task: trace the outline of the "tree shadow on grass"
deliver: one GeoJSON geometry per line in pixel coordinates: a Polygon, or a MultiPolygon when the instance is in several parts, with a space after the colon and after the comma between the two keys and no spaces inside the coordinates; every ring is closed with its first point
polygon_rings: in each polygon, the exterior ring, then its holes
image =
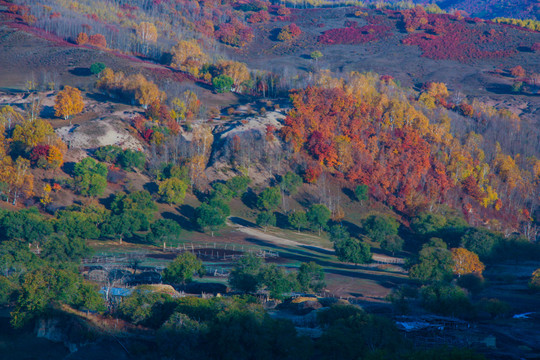
{"type": "Polygon", "coordinates": [[[176,222],[185,230],[190,231],[195,231],[199,229],[191,220],[194,216],[186,216],[185,213],[194,213],[194,209],[188,205],[183,205],[180,207],[185,207],[183,212],[181,209],[180,211],[183,216],[170,212],[165,212],[161,214],[164,219],[168,219],[172,220],[176,222]]]}
{"type": "Polygon", "coordinates": [[[343,189],[342,187],[342,192],[348,197],[350,201],[357,201],[356,195],[355,194],[351,189],[344,187],[343,189]]]}
{"type": "Polygon", "coordinates": [[[274,214],[276,217],[276,226],[279,228],[283,229],[287,229],[289,227],[289,223],[288,218],[285,214],[276,211],[274,214]]]}
{"type": "Polygon", "coordinates": [[[344,226],[351,236],[359,238],[358,237],[363,234],[363,229],[357,225],[351,222],[347,221],[342,221],[342,225],[344,226]]]}
{"type": "Polygon", "coordinates": [[[245,206],[246,206],[251,209],[255,209],[256,207],[258,197],[255,193],[250,187],[247,191],[243,194],[241,199],[245,206]]]}
{"type": "Polygon", "coordinates": [[[143,185],[143,189],[148,191],[150,194],[154,194],[158,192],[159,188],[157,184],[154,182],[149,182],[143,185]]]}
{"type": "Polygon", "coordinates": [[[229,217],[229,221],[230,221],[234,224],[240,225],[246,227],[250,227],[254,228],[258,226],[254,223],[239,217],[237,217],[231,216],[233,217],[229,217]]]}
{"type": "Polygon", "coordinates": [[[272,243],[267,242],[263,240],[251,238],[246,238],[247,241],[257,245],[271,248],[279,253],[279,256],[284,259],[300,262],[307,262],[312,261],[325,268],[325,272],[329,274],[334,274],[357,279],[363,279],[376,282],[383,287],[390,289],[394,288],[409,281],[408,279],[391,275],[387,270],[383,272],[376,268],[369,267],[364,265],[357,265],[345,263],[333,262],[326,260],[322,257],[301,250],[282,247],[272,243]],[[372,272],[359,272],[363,270],[372,272]]]}

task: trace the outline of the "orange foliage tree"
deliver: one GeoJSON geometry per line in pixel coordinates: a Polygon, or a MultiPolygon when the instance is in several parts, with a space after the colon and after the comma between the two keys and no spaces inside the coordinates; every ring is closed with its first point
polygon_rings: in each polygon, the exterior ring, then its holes
{"type": "Polygon", "coordinates": [[[88,44],[98,47],[105,48],[107,47],[107,43],[105,37],[101,34],[93,34],[95,35],[91,35],[88,40],[88,44]]]}
{"type": "Polygon", "coordinates": [[[89,39],[88,35],[86,33],[82,32],[80,33],[79,33],[76,39],[76,44],[79,45],[83,45],[87,43],[88,43],[89,39]]]}
{"type": "Polygon", "coordinates": [[[481,274],[485,268],[484,264],[480,261],[478,255],[464,248],[455,248],[451,249],[452,257],[454,264],[453,268],[453,272],[459,276],[472,273],[476,273],[481,274]]]}
{"type": "Polygon", "coordinates": [[[59,92],[56,98],[54,107],[56,116],[63,117],[66,121],[70,116],[81,113],[84,107],[84,104],[80,90],[76,88],[69,86],[65,86],[64,90],[59,92]]]}
{"type": "Polygon", "coordinates": [[[519,66],[514,67],[511,69],[510,70],[511,74],[513,77],[522,78],[526,76],[526,72],[522,67],[518,65],[519,66]]]}

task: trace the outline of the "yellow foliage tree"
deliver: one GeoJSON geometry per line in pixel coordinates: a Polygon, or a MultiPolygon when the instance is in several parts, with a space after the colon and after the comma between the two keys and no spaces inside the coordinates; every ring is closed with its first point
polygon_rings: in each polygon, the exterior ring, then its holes
{"type": "Polygon", "coordinates": [[[243,83],[250,80],[250,74],[247,66],[245,63],[234,61],[225,60],[219,62],[217,66],[219,74],[228,76],[232,78],[234,87],[237,88],[243,83]]]}
{"type": "Polygon", "coordinates": [[[155,101],[160,102],[164,100],[166,96],[164,92],[159,91],[157,85],[152,82],[147,80],[142,74],[137,74],[129,77],[126,85],[126,89],[132,92],[134,97],[143,108],[147,109],[150,104],[155,101]]]}
{"type": "Polygon", "coordinates": [[[186,115],[186,105],[183,101],[178,98],[174,98],[172,101],[172,107],[170,111],[170,115],[176,122],[180,122],[180,121],[185,119],[186,115]]]}
{"type": "Polygon", "coordinates": [[[62,166],[63,162],[63,154],[61,150],[58,147],[54,146],[50,146],[48,154],[47,161],[48,162],[50,167],[54,169],[56,169],[62,166]]]}
{"type": "Polygon", "coordinates": [[[179,70],[187,72],[194,76],[199,77],[200,70],[203,65],[209,61],[209,56],[203,52],[196,40],[183,40],[178,42],[171,50],[172,56],[173,54],[171,65],[179,69],[179,70]]]}
{"type": "Polygon", "coordinates": [[[30,172],[30,161],[21,157],[18,157],[12,169],[12,174],[8,178],[8,184],[10,188],[12,195],[13,201],[13,205],[15,205],[20,196],[24,195],[24,196],[28,197],[33,195],[34,179],[33,175],[30,172]]]}
{"type": "Polygon", "coordinates": [[[78,45],[83,45],[87,43],[88,43],[89,39],[88,35],[86,33],[82,32],[80,33],[79,33],[76,39],[77,46],[78,45]]]}
{"type": "Polygon", "coordinates": [[[52,190],[50,184],[46,184],[43,189],[43,194],[40,200],[41,203],[45,206],[51,203],[52,201],[51,197],[50,199],[50,194],[52,190]]]}
{"type": "Polygon", "coordinates": [[[59,92],[56,98],[54,107],[56,116],[63,117],[65,121],[71,116],[80,113],[84,109],[84,104],[80,90],[76,88],[70,86],[66,86],[63,90],[59,92]]]}
{"type": "Polygon", "coordinates": [[[210,154],[213,141],[214,140],[211,128],[200,124],[193,129],[193,135],[191,145],[192,156],[190,160],[190,179],[192,188],[201,179],[205,177],[204,171],[206,167],[210,154]]]}
{"type": "Polygon", "coordinates": [[[453,263],[454,261],[453,272],[459,276],[472,273],[476,273],[481,274],[485,268],[484,264],[480,261],[478,255],[464,248],[456,248],[452,249],[451,248],[453,263]]]}
{"type": "Polygon", "coordinates": [[[3,125],[5,128],[10,129],[17,124],[20,123],[24,122],[24,118],[20,113],[16,112],[14,108],[8,105],[7,106],[3,106],[0,110],[0,125],[3,125]]]}
{"type": "Polygon", "coordinates": [[[157,41],[158,35],[156,27],[153,23],[147,22],[143,22],[136,27],[136,32],[139,39],[143,42],[151,42],[153,43],[157,41]]]}
{"type": "Polygon", "coordinates": [[[41,119],[36,119],[32,121],[25,121],[20,125],[16,125],[12,135],[12,141],[20,141],[28,147],[34,147],[40,143],[46,143],[50,139],[57,138],[52,127],[49,122],[41,119]]]}

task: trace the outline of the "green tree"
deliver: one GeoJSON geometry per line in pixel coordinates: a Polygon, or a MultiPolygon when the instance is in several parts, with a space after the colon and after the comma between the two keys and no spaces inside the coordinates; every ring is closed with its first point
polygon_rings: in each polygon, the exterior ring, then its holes
{"type": "Polygon", "coordinates": [[[329,236],[330,234],[330,240],[334,242],[344,240],[350,239],[350,235],[346,229],[346,228],[341,225],[335,225],[330,228],[329,236]]]}
{"type": "Polygon", "coordinates": [[[415,217],[411,223],[412,229],[417,233],[421,235],[428,236],[432,236],[437,235],[439,231],[445,227],[447,222],[446,218],[442,215],[432,213],[422,212],[415,217]]]}
{"type": "Polygon", "coordinates": [[[30,208],[17,211],[9,211],[0,219],[0,236],[6,239],[18,239],[23,241],[32,243],[36,242],[41,243],[47,236],[51,235],[54,231],[52,223],[42,216],[36,208],[30,208]]]}
{"type": "Polygon", "coordinates": [[[203,203],[197,208],[196,213],[196,221],[199,226],[204,230],[210,229],[212,236],[214,235],[214,232],[225,225],[226,217],[223,212],[220,208],[214,207],[206,203],[203,203]]]}
{"type": "Polygon", "coordinates": [[[84,282],[80,275],[69,270],[57,269],[50,267],[44,267],[25,274],[15,309],[11,314],[12,318],[11,322],[14,327],[18,328],[24,325],[31,319],[44,313],[47,308],[53,303],[62,303],[73,306],[80,309],[95,310],[103,310],[103,302],[96,290],[94,286],[84,282]]]}
{"type": "Polygon", "coordinates": [[[369,245],[356,239],[350,238],[345,239],[334,242],[334,247],[337,256],[340,261],[344,262],[348,262],[356,264],[370,263],[372,257],[370,247],[369,245]]]}
{"type": "Polygon", "coordinates": [[[143,221],[146,221],[146,217],[139,212],[133,211],[127,211],[118,215],[114,215],[110,217],[106,223],[104,223],[101,229],[103,236],[112,237],[118,237],[120,243],[122,243],[124,238],[131,236],[136,232],[141,230],[145,230],[145,227],[143,225],[143,221]]]}
{"type": "Polygon", "coordinates": [[[404,242],[402,238],[397,235],[392,235],[394,236],[387,236],[381,243],[381,249],[391,252],[393,256],[395,252],[400,251],[402,250],[404,242]]]}
{"type": "Polygon", "coordinates": [[[101,73],[106,67],[106,66],[104,63],[100,62],[94,62],[90,67],[90,71],[92,74],[97,75],[101,73]]]}
{"type": "Polygon", "coordinates": [[[319,343],[320,359],[375,359],[382,354],[387,355],[381,358],[392,359],[396,359],[400,357],[396,354],[402,347],[403,339],[392,320],[386,317],[368,314],[367,315],[364,311],[344,318],[339,318],[333,320],[321,337],[319,343]]]}
{"type": "Polygon", "coordinates": [[[363,228],[369,238],[372,240],[380,243],[388,237],[391,236],[396,236],[398,233],[399,223],[392,217],[385,215],[372,215],[363,221],[363,228]]]}
{"type": "Polygon", "coordinates": [[[111,210],[114,214],[118,215],[129,212],[143,215],[148,223],[152,222],[157,211],[157,206],[149,192],[145,190],[133,191],[128,194],[124,192],[117,192],[111,204],[111,210]]]}
{"type": "Polygon", "coordinates": [[[195,254],[188,252],[184,252],[176,258],[173,262],[171,262],[163,272],[163,280],[172,284],[184,284],[192,281],[195,274],[204,275],[204,268],[201,260],[199,260],[195,254]]]}
{"type": "Polygon", "coordinates": [[[94,154],[96,158],[100,161],[102,161],[110,163],[116,163],[119,155],[123,152],[122,148],[118,146],[112,145],[109,145],[98,148],[94,154]]]}
{"type": "Polygon", "coordinates": [[[179,179],[175,178],[171,178],[162,182],[159,186],[158,192],[161,197],[165,201],[170,204],[174,204],[178,205],[183,203],[186,193],[188,187],[187,183],[179,179]]]}
{"type": "Polygon", "coordinates": [[[281,194],[279,188],[275,187],[268,187],[261,192],[258,197],[257,201],[257,205],[259,209],[268,211],[272,211],[279,207],[281,200],[281,194]]]}
{"type": "Polygon", "coordinates": [[[469,299],[464,291],[460,288],[454,285],[438,282],[431,285],[423,287],[420,293],[422,301],[422,305],[429,311],[444,315],[457,316],[466,316],[470,315],[473,309],[469,299]]]}
{"type": "Polygon", "coordinates": [[[306,214],[309,223],[310,223],[312,230],[318,230],[319,236],[320,236],[322,230],[325,229],[331,215],[331,211],[324,205],[320,204],[311,205],[306,214]]]}
{"type": "Polygon", "coordinates": [[[313,51],[310,55],[311,59],[316,60],[314,61],[318,61],[318,59],[319,59],[324,55],[318,50],[313,51]]]}
{"type": "Polygon", "coordinates": [[[269,226],[275,226],[276,224],[276,217],[273,212],[268,211],[264,211],[259,213],[256,220],[256,224],[264,229],[264,232],[266,232],[269,226]]]}
{"type": "Polygon", "coordinates": [[[230,77],[226,75],[220,75],[218,76],[213,78],[212,81],[214,87],[217,93],[225,93],[230,92],[232,87],[234,83],[234,80],[230,77]]]}
{"type": "Polygon", "coordinates": [[[302,183],[302,177],[295,173],[289,171],[282,177],[280,182],[280,186],[282,190],[290,195],[294,195],[297,192],[298,188],[302,183]]]}
{"type": "Polygon", "coordinates": [[[118,155],[117,161],[120,166],[125,169],[131,170],[136,169],[143,170],[145,164],[146,158],[144,152],[140,151],[135,151],[130,149],[126,149],[118,155]]]}
{"type": "Polygon", "coordinates": [[[425,283],[431,281],[444,281],[452,278],[453,270],[453,265],[454,265],[451,252],[447,249],[447,245],[440,239],[436,238],[432,238],[428,243],[424,244],[419,254],[418,262],[409,269],[409,276],[413,279],[415,279],[425,283]]]}
{"type": "Polygon", "coordinates": [[[55,224],[55,228],[56,232],[65,234],[69,238],[78,237],[84,239],[98,239],[101,234],[100,230],[97,225],[89,215],[81,211],[61,210],[57,212],[57,221],[55,224]]]}
{"type": "Polygon", "coordinates": [[[318,292],[322,290],[326,285],[325,280],[325,274],[321,266],[312,261],[311,262],[305,263],[305,262],[300,265],[297,275],[298,282],[302,291],[307,292],[313,291],[318,292]]]}
{"type": "Polygon", "coordinates": [[[76,164],[74,168],[74,177],[76,190],[82,195],[95,197],[103,194],[107,186],[107,180],[108,168],[103,164],[98,162],[91,158],[87,157],[76,164]]]}
{"type": "Polygon", "coordinates": [[[59,264],[69,262],[78,262],[81,258],[86,257],[92,252],[83,239],[76,237],[69,238],[62,234],[53,234],[47,238],[43,246],[41,256],[49,262],[59,264]]]}
{"type": "Polygon", "coordinates": [[[292,274],[287,272],[281,267],[279,267],[274,264],[269,264],[262,267],[259,273],[260,281],[267,289],[270,293],[270,297],[277,299],[283,299],[285,293],[293,291],[298,285],[296,281],[296,277],[292,274]]]}
{"type": "Polygon", "coordinates": [[[19,279],[28,272],[38,269],[44,266],[45,261],[29,250],[28,245],[17,240],[6,240],[0,243],[0,274],[9,278],[17,284],[23,281],[19,279]]]}
{"type": "Polygon", "coordinates": [[[466,248],[466,249],[475,253],[483,260],[489,259],[492,256],[497,245],[503,242],[504,240],[501,234],[496,233],[486,229],[476,228],[472,228],[467,231],[461,238],[461,245],[466,248]]]}
{"type": "Polygon", "coordinates": [[[220,183],[216,183],[212,185],[213,189],[213,190],[210,194],[210,201],[214,199],[217,199],[222,200],[226,202],[230,202],[232,199],[234,193],[233,192],[226,184],[220,183]]]}
{"type": "Polygon", "coordinates": [[[357,185],[354,192],[357,200],[360,202],[362,202],[368,200],[368,186],[364,184],[360,185],[357,185]]]}
{"type": "Polygon", "coordinates": [[[18,284],[13,281],[11,281],[8,277],[0,275],[0,306],[4,306],[7,305],[12,302],[13,299],[18,287],[18,284]]]}
{"type": "Polygon", "coordinates": [[[171,219],[160,219],[150,224],[151,231],[148,235],[149,242],[165,243],[171,241],[179,239],[182,229],[180,225],[175,221],[171,219]]]}
{"type": "Polygon", "coordinates": [[[243,195],[247,190],[251,180],[248,176],[236,176],[229,179],[226,183],[226,185],[230,188],[233,193],[234,198],[235,197],[239,197],[243,195]]]}
{"type": "Polygon", "coordinates": [[[237,290],[248,293],[255,292],[261,286],[260,281],[259,272],[263,264],[263,260],[250,253],[247,254],[247,255],[239,259],[233,267],[229,276],[229,283],[231,287],[237,290]]]}
{"type": "Polygon", "coordinates": [[[288,216],[288,220],[289,224],[300,232],[301,229],[307,227],[309,223],[307,219],[307,217],[306,212],[302,211],[296,211],[294,212],[289,214],[288,216]]]}
{"type": "Polygon", "coordinates": [[[174,312],[169,318],[160,328],[157,334],[157,342],[160,353],[172,359],[179,356],[179,355],[186,359],[198,359],[205,358],[204,354],[206,350],[202,343],[208,332],[208,325],[200,321],[193,320],[185,314],[178,312],[174,312]]]}
{"type": "Polygon", "coordinates": [[[133,293],[121,302],[118,307],[118,313],[122,319],[123,318],[135,324],[141,324],[150,325],[154,317],[156,316],[155,311],[164,305],[172,302],[172,298],[167,294],[153,292],[143,289],[136,289],[133,293]]]}

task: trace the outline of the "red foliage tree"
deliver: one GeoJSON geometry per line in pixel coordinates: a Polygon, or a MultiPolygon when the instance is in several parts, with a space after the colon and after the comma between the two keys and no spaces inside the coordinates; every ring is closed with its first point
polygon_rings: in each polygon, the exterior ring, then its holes
{"type": "Polygon", "coordinates": [[[107,43],[105,37],[101,34],[94,34],[89,37],[88,42],[89,44],[94,46],[99,47],[105,48],[107,45],[107,43]]]}

